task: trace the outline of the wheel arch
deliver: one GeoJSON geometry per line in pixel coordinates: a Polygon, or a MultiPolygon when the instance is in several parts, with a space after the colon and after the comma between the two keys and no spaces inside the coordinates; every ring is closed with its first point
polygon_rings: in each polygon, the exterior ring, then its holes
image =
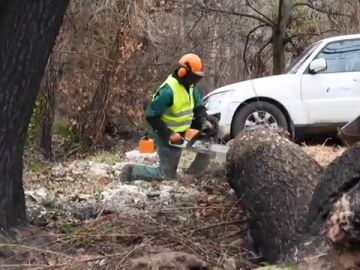
{"type": "Polygon", "coordinates": [[[248,104],[259,101],[262,101],[270,103],[275,106],[279,108],[284,115],[286,119],[289,129],[290,135],[291,133],[291,138],[294,139],[295,135],[295,131],[294,124],[288,111],[280,102],[274,99],[266,97],[255,97],[246,100],[239,105],[234,114],[232,118],[230,134],[231,138],[233,138],[233,127],[234,119],[239,111],[245,106],[248,104]]]}

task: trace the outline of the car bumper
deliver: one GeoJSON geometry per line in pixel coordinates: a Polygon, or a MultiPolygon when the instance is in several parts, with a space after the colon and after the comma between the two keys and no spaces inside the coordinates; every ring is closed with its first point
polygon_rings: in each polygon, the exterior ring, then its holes
{"type": "Polygon", "coordinates": [[[239,105],[240,104],[238,104],[233,103],[226,106],[222,106],[221,108],[217,108],[216,110],[208,110],[208,114],[213,116],[217,118],[219,121],[219,131],[218,135],[220,139],[226,139],[231,137],[231,129],[233,116],[235,112],[239,105]]]}

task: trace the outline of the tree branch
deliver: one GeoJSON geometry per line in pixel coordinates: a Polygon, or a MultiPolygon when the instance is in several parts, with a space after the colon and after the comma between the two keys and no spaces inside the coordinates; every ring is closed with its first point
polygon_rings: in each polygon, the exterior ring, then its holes
{"type": "Polygon", "coordinates": [[[248,75],[249,73],[249,72],[247,64],[246,56],[248,44],[251,36],[254,32],[263,27],[269,26],[265,24],[261,24],[257,26],[247,33],[246,39],[244,47],[243,54],[242,56],[245,67],[245,70],[248,75]]]}
{"type": "Polygon", "coordinates": [[[312,33],[297,33],[288,37],[287,38],[286,42],[288,42],[294,38],[300,37],[303,36],[321,36],[328,33],[335,32],[339,33],[340,31],[336,29],[327,29],[329,30],[320,31],[322,32],[312,33]]]}
{"type": "Polygon", "coordinates": [[[195,22],[191,28],[187,33],[186,35],[189,39],[189,40],[193,41],[190,35],[192,32],[196,27],[199,23],[200,22],[204,15],[204,11],[202,10],[201,9],[201,13],[200,15],[195,22]]]}
{"type": "Polygon", "coordinates": [[[262,52],[264,50],[273,42],[270,40],[268,40],[259,50],[254,56],[254,58],[258,57],[262,52]]]}
{"type": "Polygon", "coordinates": [[[316,11],[320,13],[336,16],[350,17],[350,15],[342,13],[336,12],[335,12],[328,10],[322,9],[313,5],[312,3],[304,2],[298,2],[293,5],[294,9],[295,7],[304,6],[305,6],[316,11]]]}
{"type": "Polygon", "coordinates": [[[273,27],[274,24],[266,18],[251,14],[243,13],[231,10],[219,9],[210,7],[206,6],[208,7],[204,7],[207,11],[219,13],[236,16],[249,18],[254,19],[268,26],[273,27]]]}
{"type": "Polygon", "coordinates": [[[258,10],[256,9],[255,8],[252,4],[250,4],[249,0],[246,0],[246,4],[250,7],[249,8],[259,15],[263,17],[274,25],[276,24],[273,20],[258,10]]]}

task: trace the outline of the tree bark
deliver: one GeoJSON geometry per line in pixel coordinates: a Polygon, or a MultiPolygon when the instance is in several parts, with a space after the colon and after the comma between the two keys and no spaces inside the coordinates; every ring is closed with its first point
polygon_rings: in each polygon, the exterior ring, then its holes
{"type": "Polygon", "coordinates": [[[360,143],[358,143],[347,150],[330,164],[322,176],[314,192],[313,197],[309,206],[309,211],[305,228],[309,234],[314,235],[324,234],[324,237],[331,243],[337,254],[340,262],[343,266],[352,267],[356,266],[360,268],[360,166],[359,162],[360,158],[360,143]]]}
{"type": "Polygon", "coordinates": [[[360,167],[359,163],[360,155],[360,142],[347,150],[338,158],[322,173],[319,165],[311,158],[304,153],[301,148],[275,133],[262,129],[243,131],[235,140],[229,151],[227,158],[227,178],[243,204],[249,211],[249,224],[250,232],[256,246],[266,261],[285,266],[296,265],[296,269],[322,269],[326,270],[345,269],[358,269],[360,265],[360,167]]]}
{"type": "Polygon", "coordinates": [[[6,232],[13,227],[26,221],[24,193],[22,182],[23,154],[27,128],[31,117],[32,111],[39,88],[40,82],[44,72],[49,54],[54,44],[55,39],[60,27],[69,0],[34,0],[30,1],[14,0],[2,0],[0,14],[0,94],[0,171],[0,231],[6,232]]]}
{"type": "Polygon", "coordinates": [[[272,38],[273,52],[273,73],[274,75],[283,73],[285,62],[285,54],[286,34],[288,25],[290,21],[292,11],[294,3],[294,0],[279,0],[279,7],[277,24],[273,28],[272,38]]]}
{"type": "Polygon", "coordinates": [[[226,173],[228,181],[249,213],[249,222],[250,234],[257,250],[263,258],[269,262],[276,262],[301,240],[302,233],[300,229],[303,225],[307,211],[307,207],[311,199],[312,194],[321,171],[321,167],[298,146],[282,136],[267,129],[258,128],[253,130],[245,130],[236,138],[227,155],[226,173]]]}
{"type": "Polygon", "coordinates": [[[360,167],[359,163],[360,155],[360,143],[345,151],[342,155],[332,162],[321,176],[313,194],[306,220],[307,220],[302,240],[300,244],[291,248],[285,264],[296,264],[298,269],[310,270],[314,269],[331,270],[359,269],[360,265],[360,167]]]}
{"type": "Polygon", "coordinates": [[[360,165],[358,161],[360,160],[360,144],[355,144],[354,146],[347,150],[339,157],[330,164],[320,179],[319,183],[314,191],[314,195],[309,206],[309,213],[307,218],[306,227],[307,230],[314,234],[319,232],[324,221],[328,216],[333,204],[338,200],[346,193],[355,187],[360,184],[360,165]]]}

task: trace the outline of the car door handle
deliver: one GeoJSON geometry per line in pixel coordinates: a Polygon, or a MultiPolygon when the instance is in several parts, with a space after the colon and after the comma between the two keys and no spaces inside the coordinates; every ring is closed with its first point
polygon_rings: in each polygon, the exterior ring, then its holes
{"type": "Polygon", "coordinates": [[[358,83],[360,83],[360,78],[355,78],[352,80],[358,83]]]}

